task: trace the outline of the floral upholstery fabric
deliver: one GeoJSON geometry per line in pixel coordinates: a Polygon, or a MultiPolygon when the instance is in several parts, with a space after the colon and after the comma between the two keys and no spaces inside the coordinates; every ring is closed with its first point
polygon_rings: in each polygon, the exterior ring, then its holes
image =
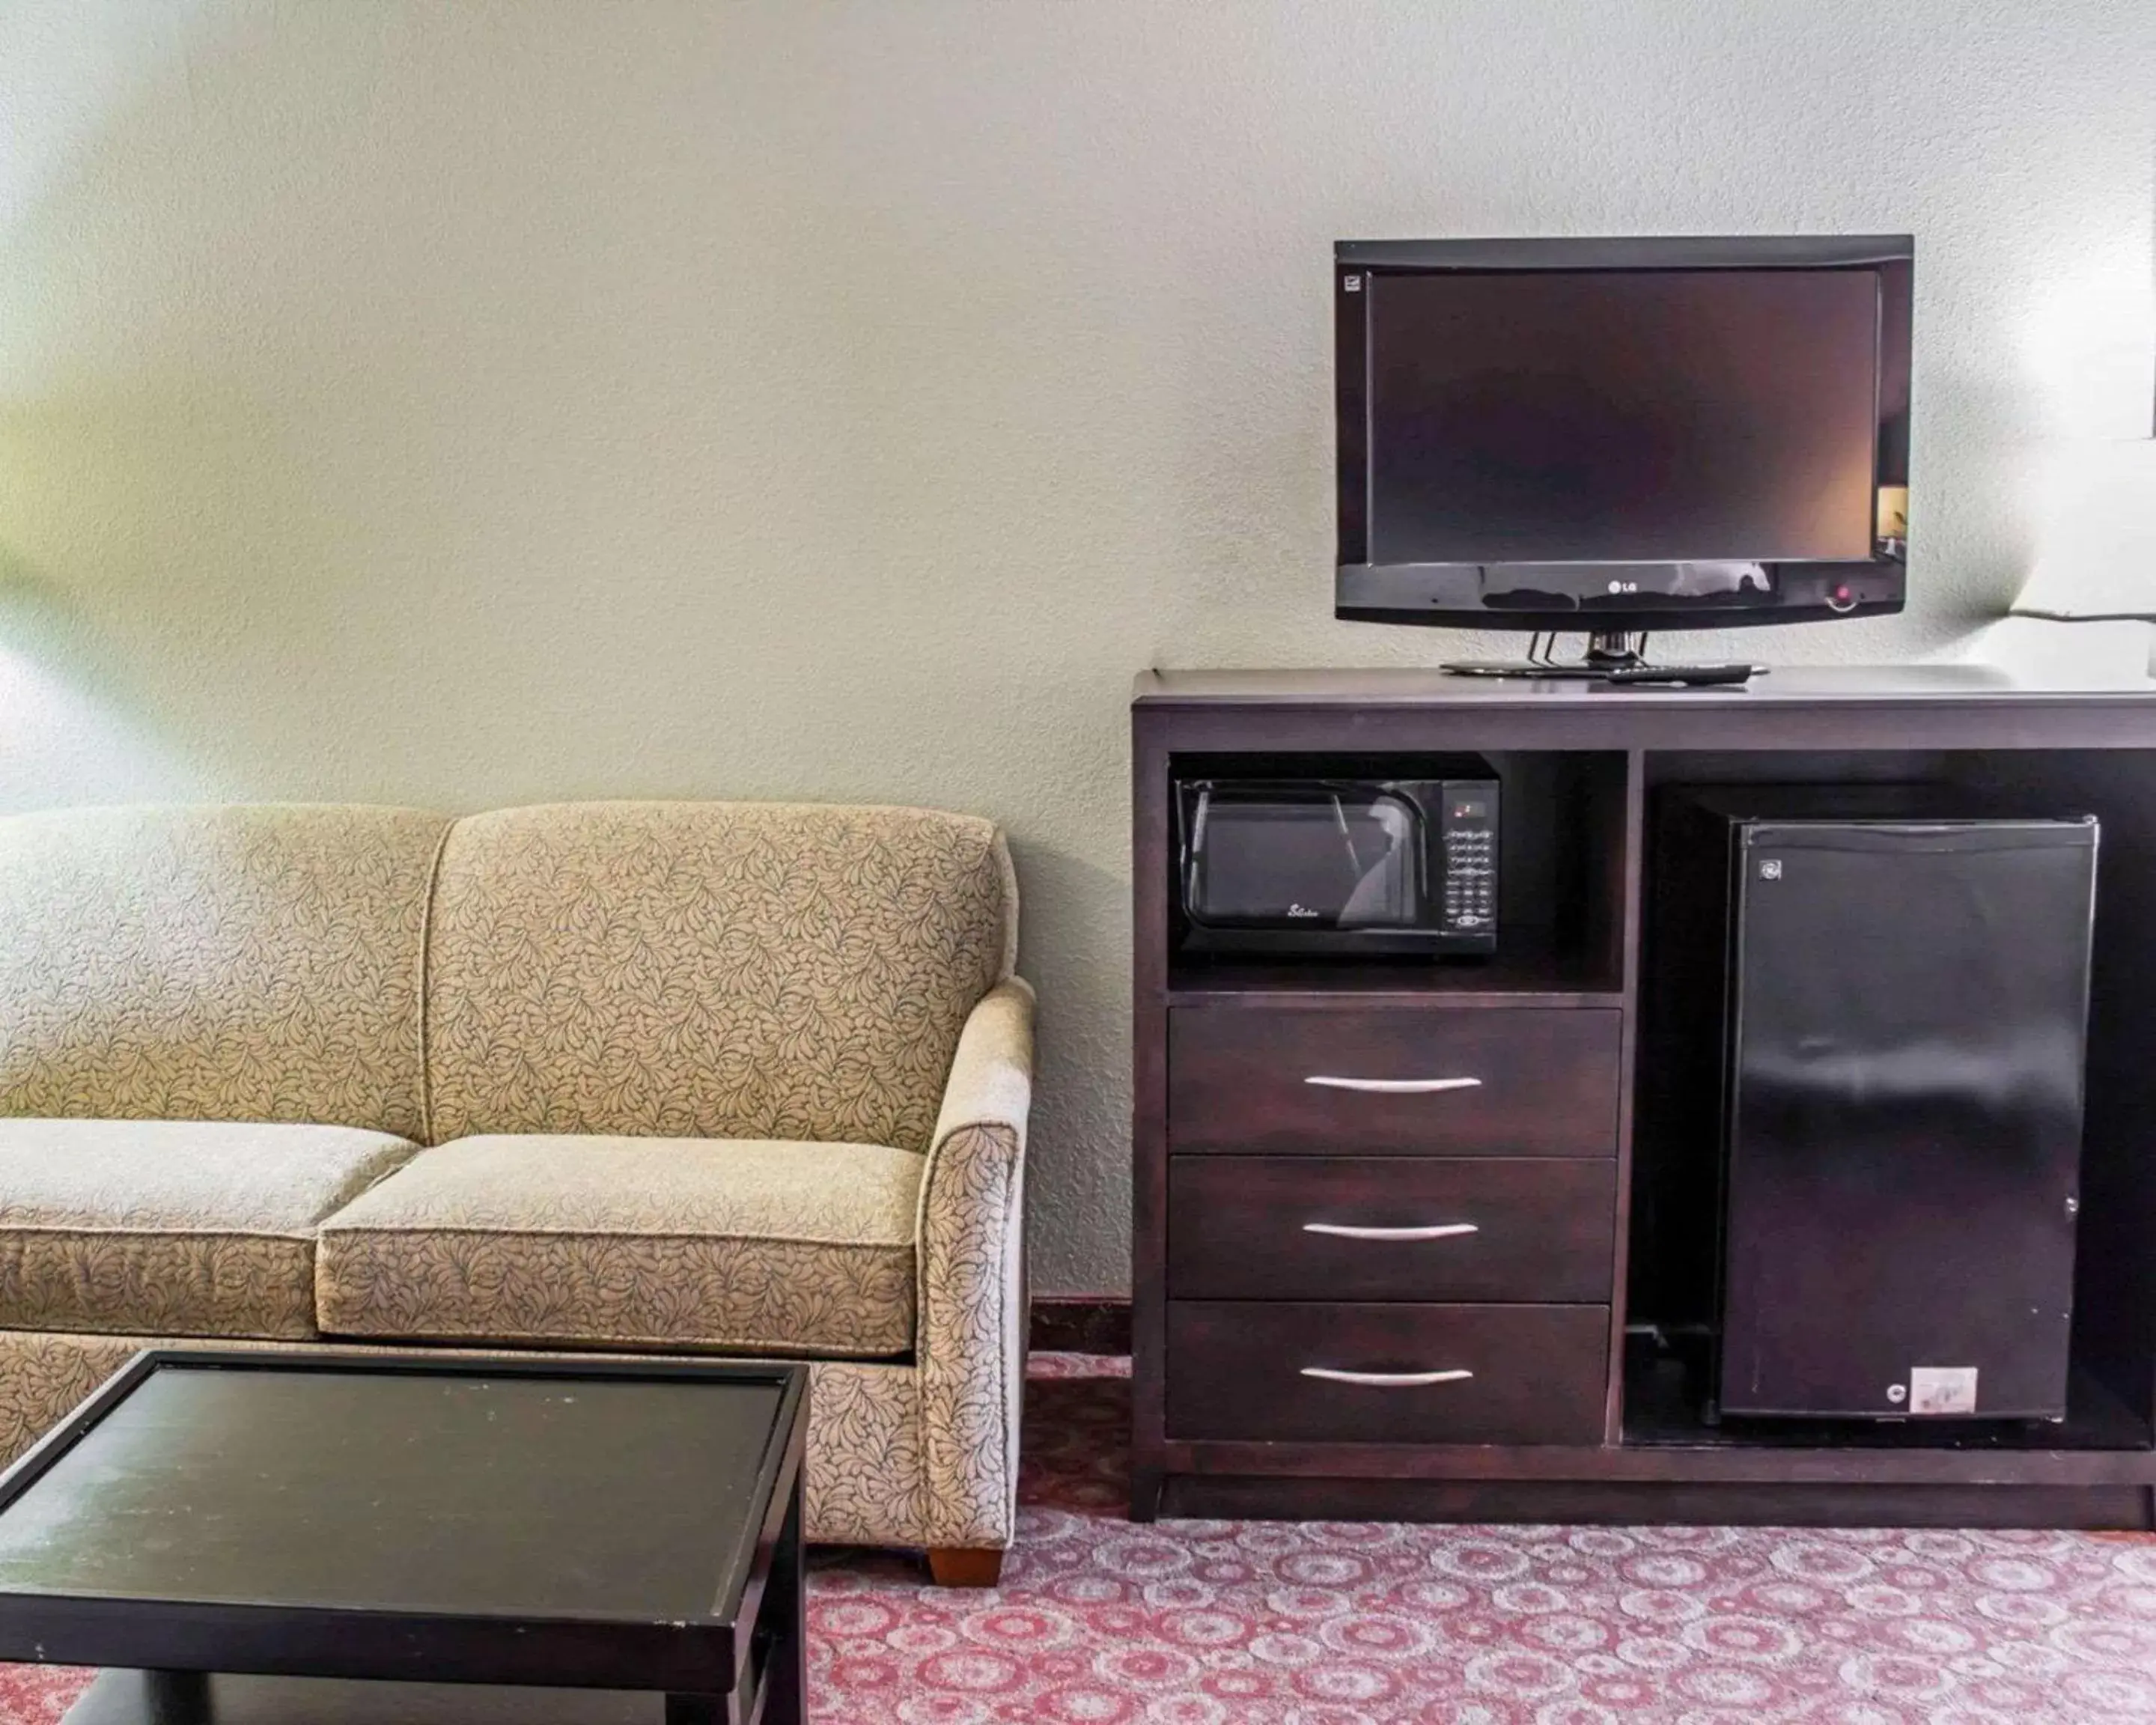
{"type": "Polygon", "coordinates": [[[926,1476],[920,1404],[920,1373],[912,1366],[857,1362],[817,1362],[812,1368],[804,1499],[805,1538],[824,1543],[925,1547],[932,1543],[932,1494],[926,1476]]]}
{"type": "Polygon", "coordinates": [[[1015,978],[986,995],[970,1016],[957,1052],[920,1194],[920,1370],[928,1544],[1003,1547],[1013,1532],[1028,1315],[1023,1252],[1024,1153],[1032,1086],[1034,997],[1029,987],[1015,978]]]}
{"type": "Polygon", "coordinates": [[[246,806],[76,810],[0,819],[0,1116],[335,1122],[416,1137],[422,1130],[421,962],[429,875],[447,821],[416,811],[357,807],[246,806]]]}
{"type": "Polygon", "coordinates": [[[696,1139],[812,1139],[927,1149],[961,1026],[974,1003],[1013,968],[1016,918],[1014,881],[1001,834],[986,820],[921,810],[812,805],[684,803],[571,804],[501,811],[459,821],[444,850],[433,916],[427,1034],[434,1139],[500,1132],[613,1133],[696,1139]]]}
{"type": "Polygon", "coordinates": [[[317,1294],[323,1329],[341,1336],[872,1356],[902,1354],[914,1343],[915,1214],[924,1158],[916,1153],[857,1144],[533,1135],[469,1137],[429,1151],[324,1224],[318,1255],[317,1294]]]}
{"type": "MultiPolygon", "coordinates": [[[[903,1546],[926,1543],[916,1373],[904,1365],[821,1361],[811,1363],[804,1488],[804,1538],[814,1543],[903,1546]]],[[[188,1345],[183,1337],[0,1331],[0,1466],[13,1461],[142,1348],[188,1345]]],[[[214,1345],[277,1351],[321,1346],[310,1343],[241,1342],[214,1345]]],[[[485,1350],[442,1349],[432,1351],[447,1357],[484,1358],[485,1350]]]]}
{"type": "Polygon", "coordinates": [[[315,1224],[411,1156],[415,1146],[389,1135],[340,1127],[284,1124],[0,1119],[0,1326],[219,1337],[305,1337],[315,1335],[315,1224]]]}

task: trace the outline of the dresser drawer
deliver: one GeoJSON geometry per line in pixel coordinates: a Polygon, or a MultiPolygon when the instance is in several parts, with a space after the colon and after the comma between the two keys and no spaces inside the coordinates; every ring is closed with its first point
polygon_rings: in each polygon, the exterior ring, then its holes
{"type": "Polygon", "coordinates": [[[1614,1153],[1617,1130],[1620,1014],[1591,1009],[1313,1010],[1195,1007],[1169,1013],[1168,1132],[1170,1151],[1517,1156],[1602,1156],[1614,1153]]]}
{"type": "Polygon", "coordinates": [[[1608,1159],[1382,1158],[1209,1156],[1175,1158],[1169,1173],[1168,1288],[1170,1298],[1363,1301],[1606,1301],[1610,1298],[1614,1251],[1614,1164],[1608,1159]]]}
{"type": "Polygon", "coordinates": [[[1171,1301],[1168,1307],[1166,1425],[1171,1438],[1397,1443],[1599,1445],[1603,1431],[1609,1309],[1597,1306],[1396,1305],[1171,1301]]]}

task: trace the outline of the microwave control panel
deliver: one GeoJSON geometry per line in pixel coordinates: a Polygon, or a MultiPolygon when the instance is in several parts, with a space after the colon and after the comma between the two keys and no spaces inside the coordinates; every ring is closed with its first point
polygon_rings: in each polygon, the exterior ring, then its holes
{"type": "Polygon", "coordinates": [[[1445,931],[1485,935],[1495,928],[1496,917],[1497,843],[1497,802],[1494,784],[1484,783],[1445,785],[1441,821],[1442,918],[1445,931]]]}

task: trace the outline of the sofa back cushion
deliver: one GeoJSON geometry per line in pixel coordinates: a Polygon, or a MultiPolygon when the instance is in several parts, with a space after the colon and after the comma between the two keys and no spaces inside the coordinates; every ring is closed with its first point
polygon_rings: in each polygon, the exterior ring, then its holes
{"type": "Polygon", "coordinates": [[[429,881],[447,820],[422,811],[352,806],[270,805],[70,810],[0,819],[0,1116],[336,1123],[415,1138],[423,1129],[422,964],[429,881]]]}
{"type": "Polygon", "coordinates": [[[765,803],[590,803],[501,810],[457,822],[444,850],[433,917],[427,1037],[433,1138],[522,1132],[829,1140],[925,1149],[963,1019],[980,996],[1013,969],[1016,891],[1003,836],[988,820],[917,809],[765,803]]]}

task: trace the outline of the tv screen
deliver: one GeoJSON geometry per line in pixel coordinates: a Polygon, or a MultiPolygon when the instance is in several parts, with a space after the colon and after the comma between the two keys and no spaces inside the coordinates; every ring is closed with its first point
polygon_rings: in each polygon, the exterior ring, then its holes
{"type": "Polygon", "coordinates": [[[1907,239],[1765,239],[1342,242],[1336,259],[1340,515],[1338,614],[1373,620],[1608,631],[1792,621],[1900,609],[1905,565],[1912,246],[1907,239]]]}
{"type": "Polygon", "coordinates": [[[1380,563],[1866,559],[1872,550],[1878,282],[1869,272],[1722,271],[1379,275],[1370,282],[1371,561],[1380,563]]]}

